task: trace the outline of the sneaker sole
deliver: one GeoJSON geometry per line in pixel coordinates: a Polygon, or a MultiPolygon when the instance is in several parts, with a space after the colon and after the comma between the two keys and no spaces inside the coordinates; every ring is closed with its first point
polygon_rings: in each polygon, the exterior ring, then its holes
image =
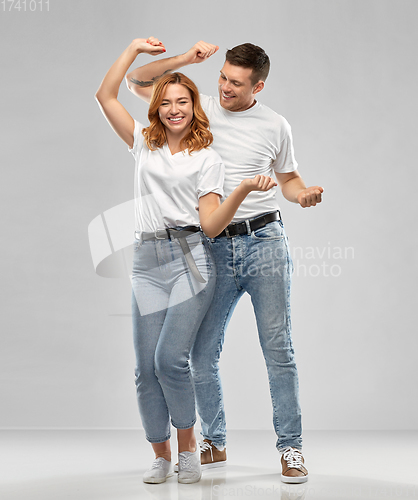
{"type": "Polygon", "coordinates": [[[173,476],[174,474],[174,472],[170,472],[168,475],[162,478],[152,478],[146,479],[148,480],[143,479],[143,482],[147,484],[160,484],[166,481],[168,478],[173,476]]]}
{"type": "MultiPolygon", "coordinates": [[[[221,461],[223,462],[219,462],[204,464],[201,465],[201,469],[203,470],[213,468],[218,468],[223,467],[227,465],[227,461],[221,461]]],[[[174,473],[178,473],[178,467],[176,464],[174,467],[174,473]]]]}
{"type": "Polygon", "coordinates": [[[296,484],[298,484],[303,483],[308,481],[308,476],[291,477],[287,476],[281,475],[281,481],[285,483],[296,484]]]}
{"type": "Polygon", "coordinates": [[[201,469],[204,470],[208,469],[215,468],[223,467],[227,465],[227,461],[219,461],[221,462],[216,462],[204,464],[201,465],[201,469]]]}
{"type": "Polygon", "coordinates": [[[183,478],[178,477],[178,483],[185,484],[189,484],[199,482],[201,478],[201,473],[198,478],[183,478]]]}

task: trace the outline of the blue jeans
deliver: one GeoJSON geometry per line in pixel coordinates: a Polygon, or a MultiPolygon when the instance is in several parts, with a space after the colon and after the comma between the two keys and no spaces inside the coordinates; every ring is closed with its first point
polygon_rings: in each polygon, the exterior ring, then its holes
{"type": "Polygon", "coordinates": [[[300,412],[298,377],[291,336],[290,299],[291,276],[293,268],[282,221],[274,221],[251,233],[229,238],[225,237],[209,239],[215,260],[217,275],[216,287],[213,301],[200,327],[191,355],[191,364],[195,387],[198,412],[201,420],[203,438],[209,439],[216,445],[226,445],[226,426],[221,383],[218,364],[223,345],[225,332],[235,307],[242,295],[247,291],[250,295],[255,314],[260,342],[267,367],[273,410],[273,423],[278,438],[276,446],[279,450],[289,446],[301,449],[302,445],[301,410],[300,412]]]}
{"type": "Polygon", "coordinates": [[[147,440],[153,443],[163,442],[170,438],[170,418],[173,426],[179,429],[191,428],[196,422],[195,393],[189,365],[190,351],[202,320],[212,300],[216,281],[213,260],[209,244],[202,233],[194,233],[186,238],[197,266],[206,283],[198,283],[188,266],[178,240],[163,240],[135,241],[134,246],[134,253],[132,283],[132,302],[134,345],[136,358],[135,379],[139,409],[147,440]]]}

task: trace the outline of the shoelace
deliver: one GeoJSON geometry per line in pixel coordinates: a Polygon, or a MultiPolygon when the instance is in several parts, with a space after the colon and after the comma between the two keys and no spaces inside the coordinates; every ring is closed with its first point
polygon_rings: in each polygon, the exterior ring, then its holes
{"type": "Polygon", "coordinates": [[[162,457],[158,457],[160,458],[155,459],[151,467],[151,469],[162,469],[164,466],[164,459],[162,457]]]}
{"type": "Polygon", "coordinates": [[[188,455],[184,456],[185,455],[180,455],[179,458],[179,469],[180,467],[182,471],[193,471],[194,469],[191,462],[192,455],[188,455]]]}
{"type": "Polygon", "coordinates": [[[290,447],[288,447],[283,450],[283,457],[287,464],[289,468],[294,468],[298,469],[303,466],[303,460],[302,462],[303,457],[302,453],[298,450],[290,447]]]}
{"type": "Polygon", "coordinates": [[[208,441],[203,441],[199,444],[200,448],[200,452],[201,454],[208,450],[210,451],[211,460],[213,461],[213,455],[212,444],[207,442],[208,441]]]}
{"type": "Polygon", "coordinates": [[[212,449],[212,445],[206,441],[202,441],[200,444],[200,447],[201,453],[205,451],[210,450],[212,449]]]}

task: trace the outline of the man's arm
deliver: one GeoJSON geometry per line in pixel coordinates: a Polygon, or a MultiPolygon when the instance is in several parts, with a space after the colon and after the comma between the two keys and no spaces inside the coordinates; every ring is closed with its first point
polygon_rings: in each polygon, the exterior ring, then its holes
{"type": "MultiPolygon", "coordinates": [[[[218,46],[201,41],[196,44],[184,54],[156,61],[140,67],[134,70],[126,75],[126,82],[130,91],[148,103],[150,102],[152,94],[152,87],[155,81],[167,73],[175,71],[187,65],[199,63],[204,61],[214,54],[219,48],[218,46]]],[[[148,40],[152,43],[160,42],[151,36],[148,40]]]]}
{"type": "Polygon", "coordinates": [[[294,171],[289,173],[281,173],[275,172],[277,180],[283,195],[288,201],[299,204],[303,208],[314,206],[322,201],[323,188],[319,186],[313,186],[307,188],[299,172],[294,171]]]}

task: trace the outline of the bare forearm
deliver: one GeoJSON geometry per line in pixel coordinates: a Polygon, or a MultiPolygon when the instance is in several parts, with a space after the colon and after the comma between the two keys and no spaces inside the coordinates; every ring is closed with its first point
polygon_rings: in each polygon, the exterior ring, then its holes
{"type": "Polygon", "coordinates": [[[134,85],[141,88],[150,87],[154,84],[155,80],[167,73],[174,71],[188,64],[183,54],[176,56],[155,61],[135,69],[126,75],[126,81],[129,89],[133,91],[134,85]]]}
{"type": "Polygon", "coordinates": [[[278,185],[273,178],[257,174],[253,179],[244,179],[220,206],[219,203],[219,196],[213,193],[210,193],[200,198],[199,203],[200,225],[208,237],[215,237],[223,231],[232,220],[237,210],[248,194],[252,191],[267,191],[278,185]]]}
{"type": "MultiPolygon", "coordinates": [[[[200,41],[185,53],[180,55],[156,61],[135,69],[127,75],[126,80],[129,90],[142,99],[149,102],[152,94],[152,86],[156,80],[165,74],[179,69],[185,66],[203,62],[213,55],[220,47],[206,42],[200,41]]],[[[154,40],[152,36],[149,40],[154,40]]]]}
{"type": "Polygon", "coordinates": [[[289,201],[298,204],[303,208],[314,206],[322,201],[322,194],[324,190],[321,186],[312,186],[307,188],[299,173],[296,171],[289,173],[275,173],[282,191],[283,196],[289,201]]]}
{"type": "Polygon", "coordinates": [[[139,53],[139,49],[133,41],[124,51],[111,67],[105,76],[96,94],[96,97],[98,101],[113,99],[117,98],[120,86],[127,71],[139,53]]]}
{"type": "Polygon", "coordinates": [[[241,185],[240,185],[227,197],[223,203],[202,220],[201,216],[201,226],[206,235],[211,238],[216,236],[224,230],[227,225],[231,222],[237,210],[248,194],[250,192],[241,185]]]}
{"type": "Polygon", "coordinates": [[[289,201],[295,203],[299,203],[297,196],[303,191],[307,188],[301,176],[297,176],[292,178],[281,185],[281,190],[284,197],[289,201]]]}

